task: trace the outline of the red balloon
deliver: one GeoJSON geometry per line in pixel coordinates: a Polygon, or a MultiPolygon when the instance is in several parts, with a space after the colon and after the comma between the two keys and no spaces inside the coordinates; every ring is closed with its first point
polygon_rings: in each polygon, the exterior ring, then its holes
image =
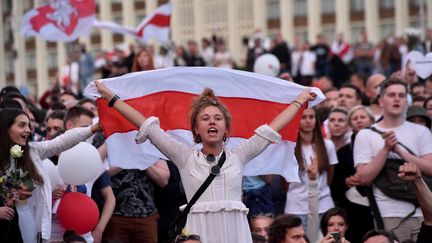
{"type": "Polygon", "coordinates": [[[77,192],[70,192],[63,196],[58,208],[57,213],[60,223],[64,229],[70,230],[74,230],[77,234],[84,234],[94,229],[98,222],[99,218],[99,211],[97,206],[95,202],[89,197],[85,194],[77,192]]]}

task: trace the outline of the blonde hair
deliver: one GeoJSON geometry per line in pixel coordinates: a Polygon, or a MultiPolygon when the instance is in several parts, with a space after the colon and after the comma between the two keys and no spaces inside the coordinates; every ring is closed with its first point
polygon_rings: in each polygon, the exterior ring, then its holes
{"type": "Polygon", "coordinates": [[[218,98],[215,95],[213,90],[209,88],[205,88],[201,95],[193,100],[191,106],[191,113],[190,117],[191,129],[193,134],[194,142],[199,143],[201,142],[199,136],[195,131],[197,124],[197,120],[198,116],[206,107],[210,106],[214,106],[218,108],[222,113],[224,117],[227,131],[229,131],[231,126],[231,115],[226,106],[220,102],[218,98]]]}
{"type": "Polygon", "coordinates": [[[351,118],[354,113],[359,110],[364,110],[372,122],[373,123],[375,123],[375,119],[372,113],[368,107],[362,105],[358,105],[353,107],[352,107],[348,113],[348,123],[352,128],[351,122],[351,118]]]}

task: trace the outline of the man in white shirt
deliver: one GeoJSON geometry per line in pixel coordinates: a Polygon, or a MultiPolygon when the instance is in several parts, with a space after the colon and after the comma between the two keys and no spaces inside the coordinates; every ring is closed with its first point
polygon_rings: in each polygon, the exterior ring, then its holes
{"type": "MultiPolygon", "coordinates": [[[[409,162],[415,163],[424,175],[432,176],[432,136],[430,131],[426,128],[410,122],[405,121],[405,112],[407,105],[407,96],[408,92],[406,83],[397,79],[388,79],[381,84],[379,104],[383,109],[383,119],[373,126],[378,130],[383,132],[380,134],[369,129],[364,129],[359,132],[356,138],[354,146],[354,161],[357,171],[354,177],[356,183],[362,185],[368,185],[372,184],[383,168],[386,162],[387,158],[397,158],[409,162]],[[415,155],[411,154],[397,143],[402,143],[412,151],[415,155]]],[[[373,190],[384,224],[385,229],[391,231],[402,241],[410,239],[415,241],[423,219],[419,207],[415,212],[414,216],[406,220],[401,223],[402,219],[414,210],[415,206],[407,202],[391,198],[374,186],[373,190]]]]}

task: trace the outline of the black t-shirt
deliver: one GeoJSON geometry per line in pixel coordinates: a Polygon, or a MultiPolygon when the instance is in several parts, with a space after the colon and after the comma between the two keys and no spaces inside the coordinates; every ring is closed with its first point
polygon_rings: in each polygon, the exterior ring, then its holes
{"type": "Polygon", "coordinates": [[[330,51],[329,47],[327,45],[321,44],[316,44],[318,45],[314,45],[311,49],[316,54],[317,58],[317,62],[326,62],[328,58],[330,51]]]}
{"type": "Polygon", "coordinates": [[[152,183],[144,171],[136,169],[125,169],[120,172],[111,178],[113,191],[116,198],[116,204],[114,212],[115,215],[121,215],[127,217],[145,217],[153,215],[157,212],[156,206],[154,200],[154,188],[152,183]]]}

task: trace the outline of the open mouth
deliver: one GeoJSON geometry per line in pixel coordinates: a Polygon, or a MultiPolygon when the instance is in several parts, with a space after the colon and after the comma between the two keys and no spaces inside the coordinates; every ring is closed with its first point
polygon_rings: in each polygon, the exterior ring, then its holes
{"type": "Polygon", "coordinates": [[[208,129],[208,134],[213,136],[217,134],[218,132],[218,130],[216,128],[212,127],[208,129]]]}

